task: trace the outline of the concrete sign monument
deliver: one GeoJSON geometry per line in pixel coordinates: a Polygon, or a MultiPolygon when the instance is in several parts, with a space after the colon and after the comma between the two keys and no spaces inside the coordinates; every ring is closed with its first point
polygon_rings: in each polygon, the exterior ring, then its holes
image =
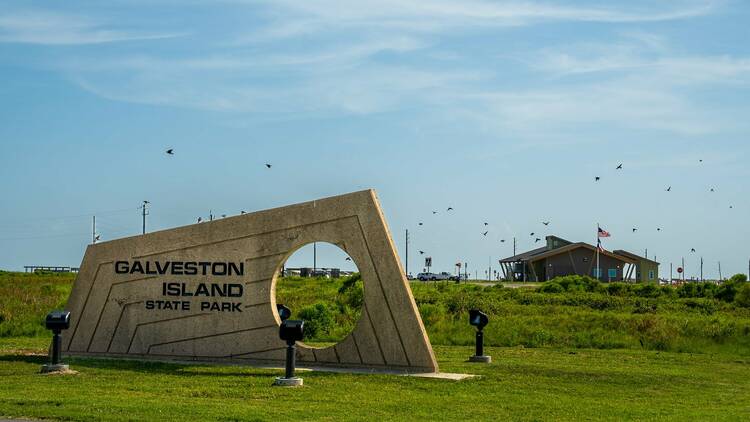
{"type": "Polygon", "coordinates": [[[337,245],[351,256],[361,273],[364,287],[364,303],[360,319],[352,333],[338,344],[325,348],[314,348],[301,344],[296,348],[299,365],[423,373],[439,371],[436,360],[374,191],[367,190],[340,196],[96,244],[88,247],[66,308],[71,314],[70,328],[63,336],[63,353],[69,356],[98,356],[181,361],[192,360],[284,365],[285,343],[278,338],[280,320],[276,312],[275,285],[279,270],[289,256],[305,244],[322,241],[337,245]]]}

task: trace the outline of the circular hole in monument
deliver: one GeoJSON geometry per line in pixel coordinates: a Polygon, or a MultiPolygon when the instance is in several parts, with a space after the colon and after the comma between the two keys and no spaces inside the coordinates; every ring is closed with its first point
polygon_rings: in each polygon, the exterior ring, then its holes
{"type": "Polygon", "coordinates": [[[341,341],[353,331],[360,317],[364,301],[363,282],[357,267],[352,258],[338,246],[325,242],[316,242],[305,245],[294,252],[280,268],[275,285],[275,299],[277,305],[282,304],[291,310],[291,318],[305,321],[303,342],[306,346],[321,348],[333,345],[341,341]]]}

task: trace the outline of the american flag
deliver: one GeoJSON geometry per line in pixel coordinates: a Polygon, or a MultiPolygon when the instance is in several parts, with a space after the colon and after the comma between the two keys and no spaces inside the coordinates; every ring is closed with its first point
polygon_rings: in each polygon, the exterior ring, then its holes
{"type": "Polygon", "coordinates": [[[598,237],[600,238],[605,237],[609,237],[611,236],[609,232],[606,231],[600,227],[598,227],[598,237]]]}
{"type": "Polygon", "coordinates": [[[602,240],[598,239],[598,245],[597,245],[599,252],[606,252],[606,251],[603,247],[601,243],[601,241],[602,240]]]}

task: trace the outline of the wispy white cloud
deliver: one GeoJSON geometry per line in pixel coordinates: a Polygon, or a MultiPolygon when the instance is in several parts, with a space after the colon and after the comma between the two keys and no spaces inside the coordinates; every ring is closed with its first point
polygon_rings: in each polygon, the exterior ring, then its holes
{"type": "Polygon", "coordinates": [[[352,2],[337,0],[315,0],[309,1],[275,0],[270,2],[273,10],[281,9],[284,13],[270,13],[282,17],[257,34],[263,38],[300,36],[319,31],[329,31],[349,27],[364,29],[376,28],[417,32],[433,32],[458,27],[476,27],[491,26],[510,27],[536,24],[553,21],[619,23],[654,22],[691,18],[712,13],[721,2],[717,0],[693,0],[653,3],[638,6],[632,3],[626,6],[582,6],[557,4],[550,2],[528,1],[511,1],[495,2],[483,0],[452,1],[448,0],[385,0],[352,2]]]}
{"type": "Polygon", "coordinates": [[[0,13],[0,42],[51,45],[68,45],[95,44],[139,40],[159,39],[175,37],[181,35],[174,33],[158,33],[130,30],[114,29],[112,25],[90,17],[79,15],[42,10],[25,10],[12,12],[6,11],[0,13]]]}

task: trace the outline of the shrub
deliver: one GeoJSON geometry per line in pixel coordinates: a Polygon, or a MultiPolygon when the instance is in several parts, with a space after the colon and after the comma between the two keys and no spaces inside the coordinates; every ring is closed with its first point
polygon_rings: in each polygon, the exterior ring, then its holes
{"type": "Polygon", "coordinates": [[[655,298],[660,296],[661,292],[658,286],[654,283],[648,283],[639,286],[635,291],[636,295],[642,297],[646,297],[655,298]]]}
{"type": "Polygon", "coordinates": [[[565,289],[558,283],[554,281],[550,281],[543,283],[538,290],[539,292],[546,293],[561,293],[565,291],[565,289]]]}
{"type": "Polygon", "coordinates": [[[628,294],[630,290],[628,285],[624,283],[616,282],[614,283],[609,283],[606,288],[607,293],[611,295],[618,296],[624,296],[628,294]]]}
{"type": "Polygon", "coordinates": [[[329,334],[333,326],[334,320],[333,313],[329,306],[323,303],[318,302],[310,306],[304,307],[299,313],[299,319],[304,320],[305,324],[304,335],[305,339],[319,338],[329,334]]]}
{"type": "Polygon", "coordinates": [[[745,283],[737,283],[729,281],[719,286],[715,295],[715,297],[726,302],[733,302],[741,284],[745,283]]]}
{"type": "Polygon", "coordinates": [[[743,284],[736,295],[735,294],[734,302],[741,307],[750,308],[750,283],[741,283],[743,284]]]}
{"type": "Polygon", "coordinates": [[[734,275],[727,281],[735,283],[740,283],[748,281],[747,276],[747,275],[740,273],[734,275]]]}

